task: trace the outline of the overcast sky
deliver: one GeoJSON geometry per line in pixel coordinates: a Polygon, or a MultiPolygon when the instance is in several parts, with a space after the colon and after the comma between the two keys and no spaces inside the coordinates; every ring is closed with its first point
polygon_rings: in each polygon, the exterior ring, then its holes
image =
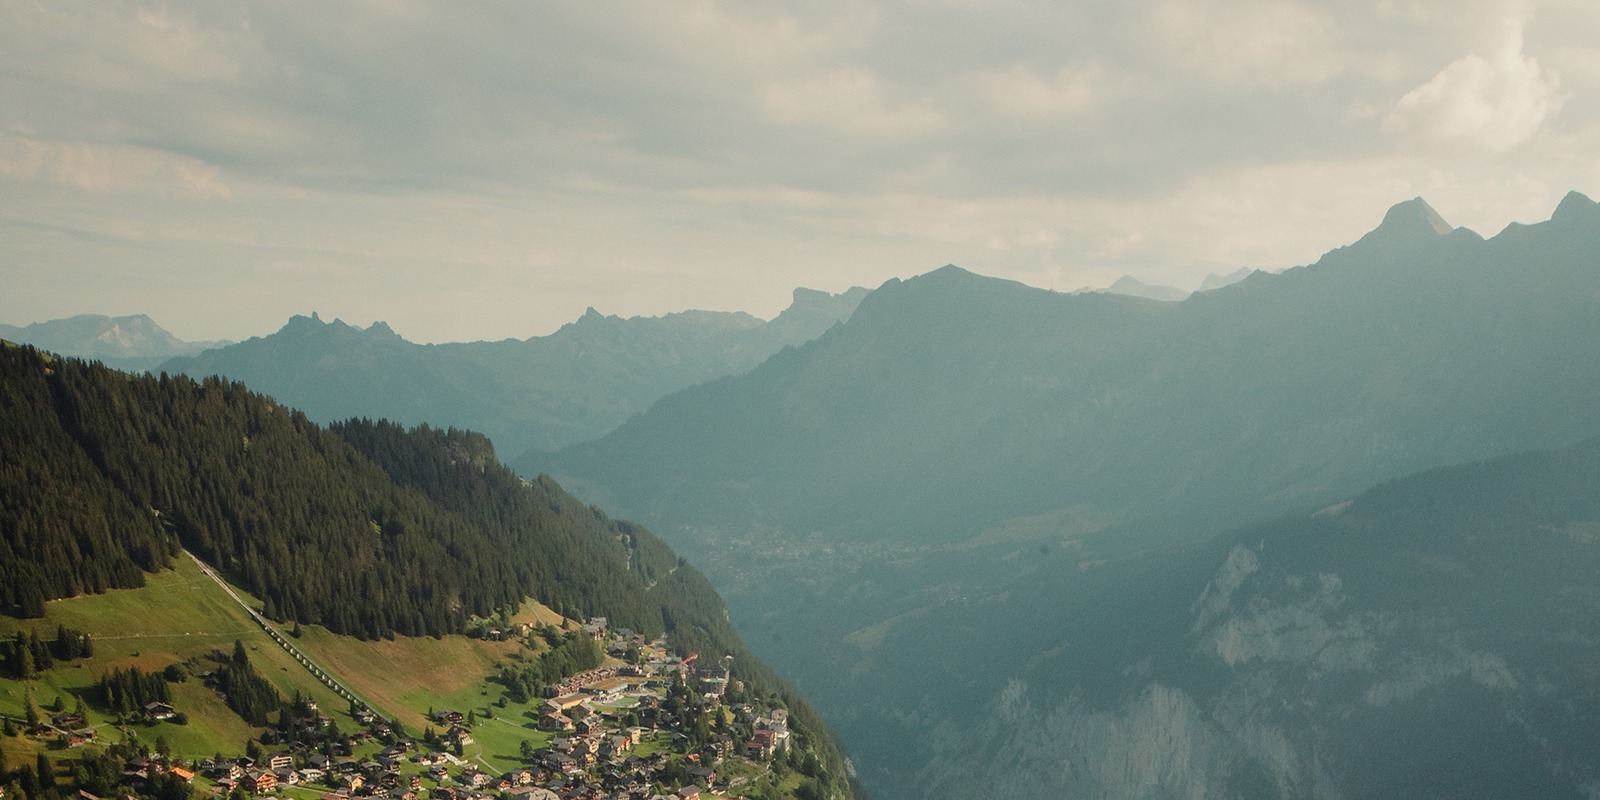
{"type": "Polygon", "coordinates": [[[703,307],[775,315],[796,285],[835,291],[923,273],[947,263],[1056,290],[1108,285],[1121,274],[1192,289],[1206,273],[1306,263],[1375,226],[1389,205],[1421,194],[1451,222],[1491,235],[1511,221],[1542,221],[1567,191],[1600,192],[1600,4],[1591,0],[1340,0],[1232,0],[811,2],[152,2],[0,1],[0,322],[20,324],[83,313],[148,313],[182,339],[243,338],[275,331],[291,314],[313,312],[363,325],[382,318],[412,341],[449,341],[543,335],[591,307],[627,316],[703,307]]]}

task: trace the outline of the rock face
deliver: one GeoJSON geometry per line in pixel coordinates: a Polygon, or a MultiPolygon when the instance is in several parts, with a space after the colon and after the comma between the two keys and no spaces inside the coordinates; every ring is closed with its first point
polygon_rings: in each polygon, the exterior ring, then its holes
{"type": "Polygon", "coordinates": [[[1600,564],[1600,439],[1562,451],[1529,454],[1421,475],[1369,491],[1343,510],[1285,521],[1229,536],[1185,557],[1210,561],[1210,575],[1158,559],[1129,568],[1129,589],[1161,579],[1196,590],[1186,605],[1177,592],[1117,633],[1140,643],[1129,647],[1083,626],[1053,658],[1011,678],[972,725],[950,727],[938,746],[951,754],[923,770],[923,796],[1174,798],[1592,797],[1600,788],[1600,756],[1591,745],[1591,728],[1600,717],[1600,641],[1589,622],[1600,609],[1592,578],[1600,564]],[[1117,660],[1080,671],[1107,647],[1127,655],[1117,660]]]}

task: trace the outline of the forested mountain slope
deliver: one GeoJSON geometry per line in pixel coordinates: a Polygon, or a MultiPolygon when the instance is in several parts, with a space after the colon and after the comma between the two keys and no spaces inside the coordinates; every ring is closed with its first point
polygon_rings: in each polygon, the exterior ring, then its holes
{"type": "Polygon", "coordinates": [[[142,584],[145,572],[166,568],[181,544],[264,601],[267,615],[367,638],[461,632],[471,617],[515,608],[528,596],[571,616],[599,615],[652,637],[665,632],[681,651],[733,656],[736,677],[785,694],[802,730],[814,736],[838,784],[843,782],[842,760],[808,706],[744,649],[710,583],[647,531],[578,502],[548,479],[524,481],[499,464],[487,439],[477,434],[354,420],[328,428],[236,382],[136,376],[7,344],[0,353],[0,612],[36,617],[47,599],[142,584]]]}

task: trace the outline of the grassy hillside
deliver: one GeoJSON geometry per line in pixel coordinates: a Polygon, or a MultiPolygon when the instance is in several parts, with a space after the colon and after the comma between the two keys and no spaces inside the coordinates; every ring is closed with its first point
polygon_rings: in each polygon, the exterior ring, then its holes
{"type": "MultiPolygon", "coordinates": [[[[235,640],[244,642],[257,669],[286,697],[299,692],[338,716],[347,703],[313,677],[251,621],[247,613],[189,559],[175,561],[176,569],[149,575],[147,586],[49,602],[44,619],[0,618],[0,635],[8,638],[20,631],[51,639],[58,625],[88,633],[94,640],[94,657],[60,664],[29,682],[0,678],[0,715],[21,718],[28,689],[46,716],[57,700],[68,711],[83,697],[99,735],[120,741],[115,718],[94,708],[93,684],[110,670],[132,667],[155,673],[173,664],[200,664],[213,651],[229,652],[235,640]]],[[[336,635],[309,625],[297,643],[311,656],[384,713],[420,733],[428,708],[482,708],[499,697],[484,694],[496,662],[528,649],[518,644],[448,636],[440,639],[408,637],[372,642],[336,635]]],[[[128,725],[127,732],[152,746],[163,736],[178,756],[190,757],[243,752],[246,740],[260,735],[265,729],[249,726],[225,705],[218,694],[194,678],[172,686],[174,706],[188,714],[189,724],[128,725]]],[[[0,737],[9,757],[33,756],[37,743],[25,737],[0,737]]],[[[530,601],[518,617],[541,622],[559,621],[559,615],[530,601]]]]}
{"type": "MultiPolygon", "coordinates": [[[[149,575],[147,586],[49,602],[44,619],[21,620],[0,616],[0,635],[10,637],[20,630],[51,638],[59,624],[91,634],[96,651],[92,658],[61,664],[28,682],[0,678],[0,715],[23,717],[26,687],[31,687],[41,708],[58,700],[69,711],[81,696],[89,706],[90,720],[102,737],[119,740],[113,717],[95,710],[90,693],[96,680],[111,670],[132,667],[157,672],[172,664],[195,663],[214,651],[229,652],[235,640],[243,641],[262,674],[286,697],[298,692],[333,710],[345,705],[251,623],[246,613],[188,559],[179,559],[174,570],[149,575]]],[[[251,727],[226,707],[217,693],[194,678],[173,686],[173,705],[189,714],[189,724],[129,725],[126,731],[150,745],[165,736],[175,753],[193,757],[243,751],[245,741],[264,730],[251,727]]],[[[33,740],[19,737],[3,740],[8,750],[32,752],[33,740]]]]}

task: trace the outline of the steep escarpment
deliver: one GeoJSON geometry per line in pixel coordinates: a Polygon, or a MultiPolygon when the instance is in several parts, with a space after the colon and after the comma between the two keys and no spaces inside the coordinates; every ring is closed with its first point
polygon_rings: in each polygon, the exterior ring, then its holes
{"type": "MultiPolygon", "coordinates": [[[[1600,643],[1591,630],[1600,599],[1592,580],[1600,565],[1600,439],[1571,448],[1434,471],[1384,485],[1321,513],[1237,532],[1194,552],[1131,559],[1118,567],[1122,595],[1105,601],[1126,610],[1114,627],[1083,620],[1038,626],[1048,655],[1020,667],[981,710],[972,729],[944,729],[937,758],[918,776],[927,797],[961,797],[986,786],[1000,796],[1327,798],[1434,797],[1585,797],[1600,789],[1600,764],[1587,733],[1600,721],[1600,643]]],[[[1056,582],[1055,603],[1073,603],[1074,587],[1056,582]]]]}

